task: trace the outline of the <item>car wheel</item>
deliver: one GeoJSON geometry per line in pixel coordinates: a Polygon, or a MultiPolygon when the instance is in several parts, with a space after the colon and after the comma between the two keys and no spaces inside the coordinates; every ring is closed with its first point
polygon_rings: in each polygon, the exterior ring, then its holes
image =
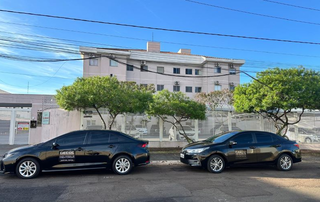
{"type": "Polygon", "coordinates": [[[34,178],[38,176],[40,172],[40,166],[37,160],[33,158],[26,158],[19,161],[19,162],[16,167],[16,175],[21,178],[24,179],[29,179],[34,178]]]}
{"type": "Polygon", "coordinates": [[[278,170],[284,171],[288,171],[291,170],[293,162],[291,156],[290,156],[287,154],[282,154],[278,159],[277,166],[278,170]]]}
{"type": "Polygon", "coordinates": [[[129,174],[133,167],[133,164],[129,156],[122,155],[118,157],[113,161],[113,169],[114,173],[121,175],[129,174]]]}
{"type": "Polygon", "coordinates": [[[306,138],[305,141],[305,143],[312,143],[312,140],[310,138],[306,138]]]}
{"type": "Polygon", "coordinates": [[[224,170],[225,166],[225,162],[223,158],[219,155],[213,155],[209,157],[207,164],[207,168],[209,172],[216,173],[220,173],[224,170]]]}

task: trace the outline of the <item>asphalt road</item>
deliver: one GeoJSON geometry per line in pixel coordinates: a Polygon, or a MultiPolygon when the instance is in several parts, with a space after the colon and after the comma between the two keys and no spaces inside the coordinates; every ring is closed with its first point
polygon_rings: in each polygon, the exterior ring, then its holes
{"type": "Polygon", "coordinates": [[[124,176],[115,175],[110,171],[99,170],[93,171],[46,173],[41,174],[38,178],[30,180],[25,180],[19,179],[13,175],[0,175],[0,202],[33,202],[76,201],[81,202],[88,201],[92,202],[99,201],[127,201],[133,202],[138,201],[145,202],[149,201],[164,202],[172,202],[179,201],[183,202],[196,201],[288,201],[320,201],[320,157],[313,157],[309,156],[304,158],[302,163],[294,164],[293,170],[286,172],[277,171],[275,168],[263,166],[228,168],[222,174],[212,174],[203,169],[184,165],[151,165],[135,168],[131,174],[124,176]]]}

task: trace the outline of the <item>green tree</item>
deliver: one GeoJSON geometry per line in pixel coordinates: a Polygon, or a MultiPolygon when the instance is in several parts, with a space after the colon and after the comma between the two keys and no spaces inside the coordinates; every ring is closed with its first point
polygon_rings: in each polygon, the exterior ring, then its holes
{"type": "Polygon", "coordinates": [[[106,109],[111,119],[111,123],[108,127],[111,129],[115,119],[116,119],[117,115],[125,113],[141,113],[145,111],[152,100],[152,87],[142,87],[132,82],[119,82],[116,77],[103,77],[95,76],[97,77],[79,78],[71,85],[62,87],[59,91],[58,89],[55,97],[59,106],[64,109],[69,110],[84,110],[88,108],[94,108],[103,122],[105,130],[107,128],[106,123],[100,112],[102,108],[106,109]]]}
{"type": "Polygon", "coordinates": [[[184,133],[180,133],[189,143],[194,141],[188,137],[185,132],[181,123],[181,122],[186,121],[190,119],[194,119],[205,120],[205,112],[206,108],[205,105],[192,100],[183,93],[181,92],[170,92],[167,90],[163,90],[154,95],[153,100],[147,112],[149,116],[152,115],[161,118],[165,122],[171,123],[175,127],[180,126],[183,132],[184,133]],[[172,117],[174,121],[170,121],[167,117],[172,117]]]}
{"type": "Polygon", "coordinates": [[[234,94],[235,103],[233,104],[237,112],[253,112],[261,114],[273,120],[274,123],[277,130],[277,135],[285,135],[289,125],[297,124],[300,120],[305,110],[309,110],[320,109],[320,75],[318,71],[308,70],[302,67],[297,68],[283,69],[277,68],[271,69],[258,73],[256,79],[251,82],[236,87],[234,94]],[[290,115],[291,117],[294,109],[298,115],[298,119],[290,119],[290,115]]]}

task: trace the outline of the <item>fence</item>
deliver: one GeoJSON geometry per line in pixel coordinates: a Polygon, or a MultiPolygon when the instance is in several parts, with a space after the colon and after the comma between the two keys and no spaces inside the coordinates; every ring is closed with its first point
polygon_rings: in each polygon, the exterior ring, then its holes
{"type": "MultiPolygon", "coordinates": [[[[206,120],[189,120],[182,123],[184,129],[186,133],[191,139],[198,140],[202,140],[214,135],[233,130],[260,130],[262,131],[277,132],[273,122],[267,118],[257,114],[243,114],[225,111],[214,111],[206,113],[206,120]]],[[[112,129],[122,131],[135,137],[138,137],[152,141],[186,141],[178,132],[180,128],[174,128],[169,122],[164,122],[160,119],[155,117],[149,117],[143,114],[128,114],[126,115],[120,115],[116,118],[112,129]]],[[[290,125],[286,135],[289,139],[307,143],[320,143],[320,112],[306,112],[299,123],[291,127],[290,125]]],[[[83,129],[103,129],[103,125],[97,113],[91,110],[90,113],[83,116],[83,129]]],[[[108,125],[111,120],[104,110],[102,114],[108,125]]],[[[293,113],[289,118],[290,123],[297,120],[297,116],[293,113]]]]}

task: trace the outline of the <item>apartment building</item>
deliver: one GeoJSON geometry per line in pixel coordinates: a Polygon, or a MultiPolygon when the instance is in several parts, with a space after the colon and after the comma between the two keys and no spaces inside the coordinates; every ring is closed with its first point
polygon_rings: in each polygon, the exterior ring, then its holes
{"type": "Polygon", "coordinates": [[[192,55],[190,49],[181,49],[177,52],[170,52],[160,51],[160,42],[148,42],[146,50],[134,49],[95,48],[89,47],[80,47],[80,52],[83,58],[95,57],[95,58],[83,60],[83,77],[98,76],[116,76],[121,81],[133,81],[139,84],[145,85],[149,84],[153,84],[158,92],[166,88],[170,91],[180,91],[185,93],[192,98],[196,93],[203,92],[209,92],[217,90],[228,89],[233,90],[235,86],[240,83],[240,77],[239,73],[240,67],[246,62],[243,60],[239,60],[214,57],[210,56],[192,55]]]}

